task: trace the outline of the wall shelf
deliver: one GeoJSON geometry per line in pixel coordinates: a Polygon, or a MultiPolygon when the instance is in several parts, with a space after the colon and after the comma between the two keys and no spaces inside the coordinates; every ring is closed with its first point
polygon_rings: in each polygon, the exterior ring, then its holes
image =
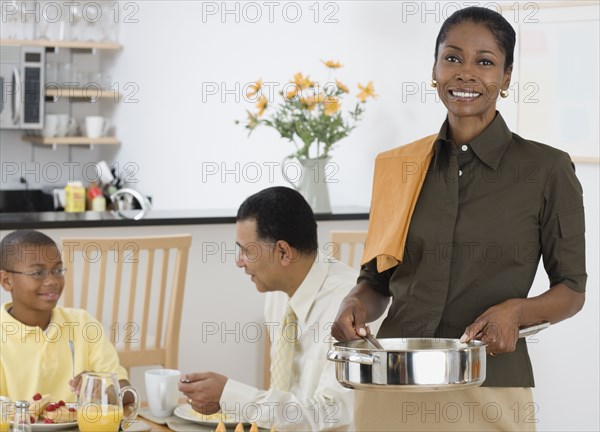
{"type": "Polygon", "coordinates": [[[115,137],[107,137],[91,138],[83,136],[53,137],[27,136],[22,136],[22,140],[33,144],[48,145],[115,145],[119,144],[119,140],[115,137]]]}
{"type": "Polygon", "coordinates": [[[0,39],[0,45],[39,46],[50,48],[63,48],[74,49],[91,50],[95,49],[106,50],[120,50],[123,46],[115,42],[104,42],[82,41],[65,41],[53,40],[33,39],[29,40],[21,39],[0,39]]]}
{"type": "Polygon", "coordinates": [[[72,100],[76,100],[89,101],[93,102],[99,99],[112,99],[117,103],[120,99],[120,94],[113,90],[101,89],[91,86],[87,88],[45,88],[45,94],[46,98],[50,98],[55,102],[62,98],[68,98],[72,100]]]}

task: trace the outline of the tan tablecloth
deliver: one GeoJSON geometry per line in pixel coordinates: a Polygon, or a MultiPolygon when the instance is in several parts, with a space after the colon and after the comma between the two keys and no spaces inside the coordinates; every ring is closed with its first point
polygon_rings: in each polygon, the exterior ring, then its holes
{"type": "Polygon", "coordinates": [[[355,416],[355,425],[357,431],[486,431],[535,431],[537,422],[535,415],[537,407],[532,398],[531,388],[474,387],[466,390],[426,392],[356,391],[355,416]]]}

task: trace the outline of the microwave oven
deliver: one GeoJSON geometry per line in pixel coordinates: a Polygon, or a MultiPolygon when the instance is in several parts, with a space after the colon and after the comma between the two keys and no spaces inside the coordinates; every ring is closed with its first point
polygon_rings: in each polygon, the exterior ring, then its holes
{"type": "Polygon", "coordinates": [[[0,85],[1,89],[0,106],[0,129],[42,129],[44,116],[44,80],[45,48],[32,46],[2,45],[0,49],[0,85]]]}

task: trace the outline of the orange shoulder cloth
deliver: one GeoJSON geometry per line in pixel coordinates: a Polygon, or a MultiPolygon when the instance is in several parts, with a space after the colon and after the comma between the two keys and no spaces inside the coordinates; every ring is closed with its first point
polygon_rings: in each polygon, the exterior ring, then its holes
{"type": "Polygon", "coordinates": [[[372,196],[367,238],[361,262],[363,265],[377,257],[377,271],[381,272],[391,268],[402,262],[410,221],[430,163],[433,155],[433,146],[438,134],[420,139],[409,144],[382,153],[376,156],[372,196]]]}

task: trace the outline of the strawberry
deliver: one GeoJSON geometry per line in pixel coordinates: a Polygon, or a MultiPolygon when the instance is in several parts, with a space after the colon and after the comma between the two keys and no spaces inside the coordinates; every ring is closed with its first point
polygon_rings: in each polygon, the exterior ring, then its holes
{"type": "Polygon", "coordinates": [[[76,412],[76,409],[74,407],[70,407],[69,406],[68,411],[72,412],[76,412]]]}
{"type": "Polygon", "coordinates": [[[59,408],[58,404],[54,403],[50,403],[45,409],[47,412],[51,412],[55,411],[59,408]]]}
{"type": "Polygon", "coordinates": [[[57,403],[58,406],[65,406],[65,402],[63,400],[59,400],[57,403]]]}
{"type": "Polygon", "coordinates": [[[30,422],[31,424],[35,423],[36,420],[35,419],[33,416],[30,416],[30,422]]]}
{"type": "Polygon", "coordinates": [[[37,401],[41,399],[42,399],[42,395],[40,393],[36,393],[33,397],[32,399],[35,401],[37,401]]]}
{"type": "Polygon", "coordinates": [[[53,424],[55,423],[54,420],[47,418],[45,418],[44,421],[45,424],[53,424]]]}

